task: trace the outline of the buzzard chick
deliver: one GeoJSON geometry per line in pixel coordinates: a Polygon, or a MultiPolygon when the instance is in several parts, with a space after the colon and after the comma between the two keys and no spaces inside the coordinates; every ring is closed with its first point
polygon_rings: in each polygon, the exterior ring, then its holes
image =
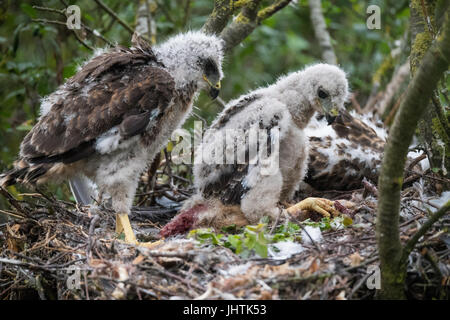
{"type": "MultiPolygon", "coordinates": [[[[128,218],[140,175],[168,140],[172,132],[182,124],[190,112],[199,89],[208,89],[213,99],[217,97],[220,87],[223,42],[219,38],[198,32],[190,32],[172,37],[154,49],[138,35],[133,36],[131,48],[119,46],[104,51],[100,51],[63,85],[42,101],[40,119],[21,143],[19,157],[13,169],[1,176],[0,185],[4,187],[15,183],[38,184],[51,180],[75,179],[86,176],[97,185],[100,199],[111,198],[112,208],[117,214],[116,228],[118,232],[124,232],[126,242],[136,243],[128,218]]],[[[86,186],[74,184],[75,195],[83,194],[86,186]]]]}
{"type": "MultiPolygon", "coordinates": [[[[343,108],[331,125],[327,125],[323,116],[319,115],[311,120],[305,130],[306,135],[309,139],[310,147],[309,161],[307,173],[299,188],[301,196],[320,194],[324,192],[330,192],[354,190],[364,186],[364,179],[376,184],[378,180],[386,139],[388,134],[381,121],[368,114],[360,115],[353,111],[349,112],[343,108]]],[[[405,185],[415,181],[418,176],[414,173],[423,171],[430,166],[426,159],[419,162],[415,161],[421,153],[413,151],[407,154],[407,168],[405,172],[405,185]],[[410,164],[414,168],[409,168],[410,164]]],[[[414,149],[416,145],[412,144],[409,148],[414,149]]]]}
{"type": "MultiPolygon", "coordinates": [[[[313,115],[317,111],[325,115],[331,122],[343,106],[348,94],[348,85],[345,73],[336,66],[324,64],[316,64],[301,71],[292,73],[279,79],[275,84],[256,90],[229,103],[207,131],[202,143],[197,150],[197,154],[202,153],[204,157],[202,163],[194,166],[194,176],[197,194],[186,202],[180,214],[161,231],[161,235],[166,236],[186,231],[191,227],[210,226],[217,228],[232,224],[242,225],[257,222],[264,216],[276,217],[279,212],[278,203],[291,200],[296,189],[306,173],[308,161],[308,140],[303,131],[313,115]],[[233,162],[224,161],[229,164],[212,163],[206,160],[211,154],[217,159],[217,153],[224,153],[224,159],[228,159],[229,153],[244,148],[241,154],[243,161],[239,161],[239,152],[233,162]],[[224,136],[232,129],[237,133],[232,140],[225,138],[224,148],[217,144],[217,137],[224,136]],[[263,159],[268,145],[274,144],[278,131],[279,150],[267,151],[267,158],[263,159]],[[267,166],[267,160],[278,156],[277,170],[272,171],[267,166]],[[258,133],[267,132],[265,139],[250,139],[254,128],[259,129],[258,133]],[[256,161],[251,149],[257,150],[256,161]],[[254,142],[259,145],[254,148],[254,142]]],[[[302,205],[326,215],[333,210],[325,200],[308,199],[302,205]]]]}

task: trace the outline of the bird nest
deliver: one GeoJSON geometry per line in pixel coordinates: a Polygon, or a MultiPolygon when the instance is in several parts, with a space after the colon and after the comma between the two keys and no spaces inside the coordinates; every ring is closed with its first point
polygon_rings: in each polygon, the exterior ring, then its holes
{"type": "MultiPolygon", "coordinates": [[[[301,249],[282,256],[274,254],[264,258],[252,254],[245,257],[224,246],[183,236],[166,239],[152,248],[147,248],[124,244],[114,232],[114,215],[104,209],[92,216],[87,208],[82,208],[41,193],[29,194],[19,201],[2,189],[2,194],[8,199],[13,210],[2,212],[11,217],[9,221],[0,225],[0,299],[251,299],[373,299],[377,290],[368,284],[378,263],[375,230],[376,199],[374,186],[368,186],[360,190],[338,193],[335,197],[351,200],[356,206],[349,214],[354,222],[351,226],[334,228],[321,232],[320,239],[299,240],[301,249]]],[[[445,231],[449,223],[448,217],[428,232],[411,255],[408,266],[407,293],[409,298],[449,298],[449,238],[445,231]]],[[[135,208],[131,216],[132,225],[141,241],[156,240],[159,228],[175,214],[176,210],[159,206],[147,208],[135,208]]],[[[424,220],[428,214],[410,191],[404,190],[402,203],[401,240],[407,240],[424,220]]],[[[287,223],[280,220],[279,225],[287,223]]]]}

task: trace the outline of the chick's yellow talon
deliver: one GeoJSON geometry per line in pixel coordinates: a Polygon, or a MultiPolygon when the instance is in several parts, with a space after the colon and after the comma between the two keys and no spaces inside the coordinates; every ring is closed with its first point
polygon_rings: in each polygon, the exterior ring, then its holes
{"type": "Polygon", "coordinates": [[[120,214],[116,214],[116,233],[120,235],[122,233],[123,233],[125,237],[124,241],[127,243],[132,244],[137,244],[137,240],[136,239],[129,220],[128,214],[122,214],[118,213],[120,214]]]}
{"type": "Polygon", "coordinates": [[[314,211],[326,217],[330,217],[331,215],[334,217],[339,215],[339,211],[333,207],[334,201],[322,198],[315,198],[311,197],[305,199],[298,203],[286,209],[289,214],[293,214],[301,210],[314,211]]]}
{"type": "Polygon", "coordinates": [[[164,242],[161,240],[153,242],[138,242],[132,229],[131,226],[129,219],[128,214],[117,214],[116,217],[116,233],[120,235],[122,233],[124,234],[125,238],[124,237],[124,242],[128,244],[136,245],[144,247],[151,249],[164,242]]]}

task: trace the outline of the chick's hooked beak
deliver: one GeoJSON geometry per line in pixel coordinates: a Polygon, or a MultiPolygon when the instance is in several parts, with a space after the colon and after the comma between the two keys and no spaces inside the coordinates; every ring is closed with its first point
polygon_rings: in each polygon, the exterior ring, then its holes
{"type": "Polygon", "coordinates": [[[337,107],[332,105],[331,103],[324,103],[322,106],[325,116],[328,125],[331,125],[335,120],[339,113],[339,111],[337,107]]]}
{"type": "Polygon", "coordinates": [[[326,114],[325,116],[327,121],[327,124],[330,125],[335,121],[336,118],[337,117],[330,114],[326,114]]]}
{"type": "Polygon", "coordinates": [[[212,99],[213,100],[217,98],[219,94],[221,86],[221,82],[219,81],[214,85],[212,84],[206,76],[207,75],[203,75],[203,79],[208,83],[209,87],[209,94],[212,99]]]}

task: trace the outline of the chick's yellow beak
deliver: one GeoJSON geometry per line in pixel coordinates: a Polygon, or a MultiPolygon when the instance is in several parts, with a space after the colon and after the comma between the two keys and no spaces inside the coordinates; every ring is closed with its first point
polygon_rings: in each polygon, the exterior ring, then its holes
{"type": "Polygon", "coordinates": [[[206,76],[207,75],[203,75],[203,79],[208,83],[209,87],[209,94],[210,96],[213,100],[216,99],[219,94],[221,86],[221,82],[219,81],[214,85],[212,84],[206,76]]]}

